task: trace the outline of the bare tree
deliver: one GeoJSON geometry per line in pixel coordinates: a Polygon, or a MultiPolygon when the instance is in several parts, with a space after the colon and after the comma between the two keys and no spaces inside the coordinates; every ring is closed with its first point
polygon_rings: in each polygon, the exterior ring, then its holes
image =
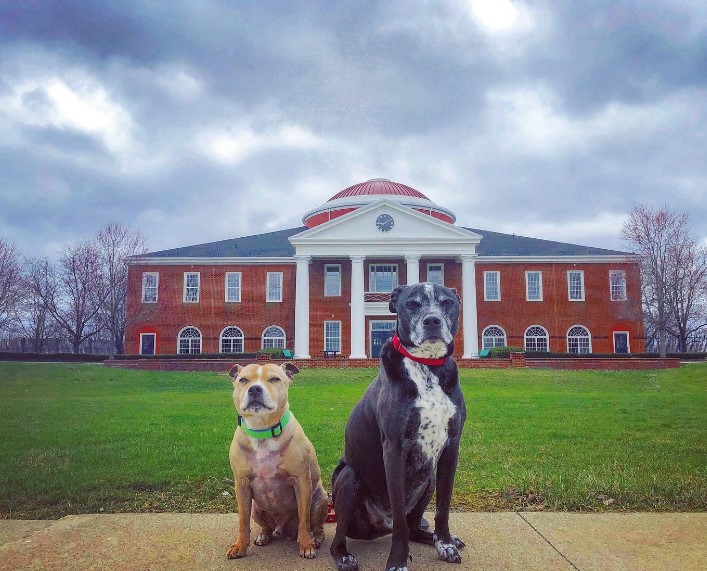
{"type": "Polygon", "coordinates": [[[20,282],[21,274],[21,265],[15,244],[8,243],[0,238],[0,329],[5,328],[15,318],[21,290],[20,282]]]}
{"type": "Polygon", "coordinates": [[[671,319],[669,323],[668,331],[677,339],[679,352],[687,351],[688,339],[692,334],[707,327],[707,248],[688,235],[680,236],[682,241],[671,246],[668,280],[670,285],[668,298],[670,307],[671,319]]]}
{"type": "Polygon", "coordinates": [[[73,353],[78,353],[83,342],[99,333],[100,329],[97,317],[106,296],[99,255],[94,246],[88,241],[74,245],[65,247],[56,267],[46,259],[37,260],[34,264],[29,276],[29,282],[33,292],[38,298],[51,316],[65,333],[72,346],[73,353]]]}
{"type": "Polygon", "coordinates": [[[643,295],[644,317],[648,334],[654,333],[657,337],[660,356],[666,356],[667,336],[671,335],[681,339],[680,347],[685,349],[687,336],[705,325],[698,315],[705,302],[707,271],[707,255],[704,248],[690,235],[688,215],[665,207],[655,210],[642,206],[636,206],[622,228],[622,237],[641,258],[641,272],[643,295]]]}
{"type": "Polygon", "coordinates": [[[103,328],[110,333],[113,347],[111,354],[115,353],[122,354],[124,350],[124,337],[126,325],[126,305],[128,281],[128,263],[131,258],[142,255],[147,251],[146,240],[140,232],[131,230],[118,222],[109,222],[98,233],[95,240],[95,246],[99,256],[102,269],[104,297],[98,317],[103,328]]]}
{"type": "Polygon", "coordinates": [[[16,323],[19,331],[24,337],[30,340],[30,348],[32,352],[41,353],[46,349],[47,338],[57,334],[57,328],[56,323],[50,315],[42,299],[38,294],[37,290],[47,291],[48,287],[47,281],[50,276],[47,265],[44,260],[26,259],[23,265],[23,274],[21,280],[21,287],[22,291],[17,309],[16,323]],[[41,288],[33,287],[34,279],[41,283],[41,288]]]}

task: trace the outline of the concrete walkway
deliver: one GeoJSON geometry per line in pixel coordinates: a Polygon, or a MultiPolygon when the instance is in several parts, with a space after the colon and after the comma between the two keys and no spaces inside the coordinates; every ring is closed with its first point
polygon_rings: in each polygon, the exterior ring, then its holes
{"type": "MultiPolygon", "coordinates": [[[[707,570],[707,513],[679,514],[589,514],[506,512],[502,513],[452,513],[451,529],[467,543],[460,568],[440,561],[433,547],[411,544],[413,559],[409,571],[468,570],[581,571],[642,570],[699,571],[707,570]]],[[[265,547],[250,546],[246,559],[226,561],[225,554],[236,533],[236,516],[227,514],[118,514],[106,515],[69,516],[57,521],[0,520],[0,570],[111,570],[218,570],[335,571],[328,549],[334,530],[334,524],[326,526],[327,537],[317,559],[304,561],[298,557],[296,543],[277,540],[265,547]]],[[[390,544],[388,537],[370,542],[349,541],[349,549],[358,556],[362,570],[383,570],[390,544]]]]}

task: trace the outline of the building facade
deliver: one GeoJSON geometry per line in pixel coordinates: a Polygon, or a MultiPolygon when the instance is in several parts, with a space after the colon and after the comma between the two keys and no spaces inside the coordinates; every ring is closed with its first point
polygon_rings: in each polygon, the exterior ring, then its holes
{"type": "Polygon", "coordinates": [[[531,351],[583,353],[628,353],[644,351],[639,265],[635,257],[628,253],[459,227],[454,214],[408,186],[383,179],[374,179],[344,189],[318,208],[303,215],[303,227],[146,254],[132,263],[129,270],[128,323],[126,330],[126,354],[221,353],[253,352],[270,347],[290,348],[299,359],[340,354],[352,359],[376,358],[384,341],[392,335],[396,317],[388,312],[389,293],[395,286],[429,280],[455,289],[462,301],[461,325],[455,352],[456,357],[477,358],[482,350],[496,346],[516,346],[531,351]]]}

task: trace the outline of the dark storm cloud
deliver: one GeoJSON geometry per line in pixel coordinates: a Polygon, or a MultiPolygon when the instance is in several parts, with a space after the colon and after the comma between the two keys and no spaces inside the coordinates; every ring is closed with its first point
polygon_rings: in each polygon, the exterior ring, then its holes
{"type": "Polygon", "coordinates": [[[154,250],[300,225],[302,215],[348,185],[379,175],[411,185],[456,211],[460,224],[503,231],[519,227],[544,238],[573,241],[573,232],[590,245],[619,248],[617,225],[635,203],[668,204],[690,211],[696,234],[707,237],[706,117],[707,15],[702,2],[670,1],[514,2],[518,22],[497,29],[480,20],[465,0],[442,2],[128,2],[2,2],[0,12],[0,237],[14,234],[27,250],[93,233],[105,220],[118,219],[142,229],[154,250]],[[273,211],[272,204],[298,205],[273,211]]]}

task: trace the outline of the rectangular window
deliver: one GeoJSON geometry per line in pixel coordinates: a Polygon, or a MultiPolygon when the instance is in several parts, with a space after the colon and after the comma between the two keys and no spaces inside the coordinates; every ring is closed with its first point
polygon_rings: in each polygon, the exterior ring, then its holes
{"type": "Polygon", "coordinates": [[[625,271],[621,270],[610,270],[610,295],[611,301],[624,301],[627,299],[626,286],[626,278],[625,271]]]}
{"type": "Polygon", "coordinates": [[[324,296],[326,297],[341,296],[341,265],[330,265],[325,265],[324,288],[324,296]]]}
{"type": "Polygon", "coordinates": [[[199,302],[200,292],[200,272],[188,272],[184,274],[184,302],[194,303],[199,302]]]}
{"type": "Polygon", "coordinates": [[[394,288],[398,286],[398,269],[397,265],[375,265],[371,264],[369,268],[369,291],[383,293],[391,292],[394,288]]]}
{"type": "Polygon", "coordinates": [[[568,296],[570,301],[584,301],[585,297],[584,286],[584,272],[580,270],[568,271],[568,296]]]}
{"type": "Polygon", "coordinates": [[[500,271],[484,271],[484,301],[501,301],[500,282],[500,271]]]}
{"type": "Polygon", "coordinates": [[[436,284],[440,285],[444,285],[444,264],[428,264],[427,269],[427,281],[436,284]]]}
{"type": "Polygon", "coordinates": [[[156,303],[158,300],[158,290],[159,272],[144,272],[142,278],[142,303],[156,303]]]}
{"type": "Polygon", "coordinates": [[[324,351],[332,351],[341,352],[341,321],[325,321],[324,351]]]}
{"type": "Polygon", "coordinates": [[[241,302],[241,272],[227,272],[225,279],[225,302],[241,302]]]}
{"type": "Polygon", "coordinates": [[[543,301],[542,272],[538,271],[525,271],[526,281],[526,301],[543,301]]]}
{"type": "Polygon", "coordinates": [[[267,272],[267,302],[282,302],[283,272],[267,272]]]}

